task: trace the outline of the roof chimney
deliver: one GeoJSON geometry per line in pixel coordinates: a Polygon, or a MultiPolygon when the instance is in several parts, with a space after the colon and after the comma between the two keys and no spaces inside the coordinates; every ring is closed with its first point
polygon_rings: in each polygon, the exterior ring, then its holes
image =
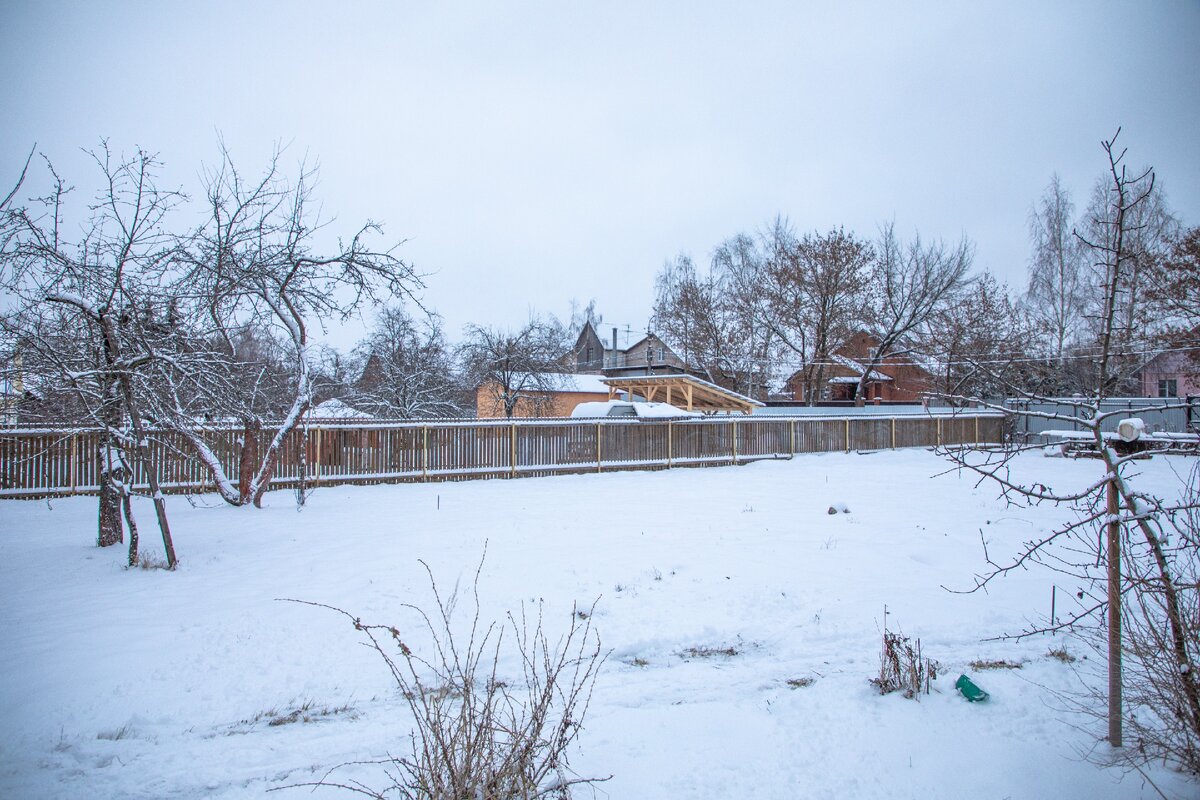
{"type": "Polygon", "coordinates": [[[612,349],[617,352],[620,349],[618,343],[618,329],[615,325],[612,329],[612,349]]]}

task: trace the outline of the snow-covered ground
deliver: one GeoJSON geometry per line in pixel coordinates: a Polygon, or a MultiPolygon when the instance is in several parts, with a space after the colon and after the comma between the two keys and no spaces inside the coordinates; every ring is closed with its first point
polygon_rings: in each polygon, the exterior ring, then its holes
{"type": "MultiPolygon", "coordinates": [[[[574,604],[598,602],[593,622],[610,651],[571,765],[581,775],[613,777],[593,789],[598,798],[1157,798],[1142,776],[1090,763],[1105,752],[1100,724],[1068,713],[1056,693],[1078,685],[1075,671],[1046,652],[1064,645],[1081,658],[1087,651],[1060,636],[985,642],[1048,614],[1054,578],[1064,605],[1074,588],[1040,569],[1018,573],[983,594],[952,594],[982,569],[981,530],[995,554],[1054,526],[1066,510],[1005,508],[993,488],[956,473],[929,451],[827,454],[735,467],[438,484],[320,489],[298,513],[290,492],[271,493],[265,510],[229,508],[213,498],[168,498],[180,571],[124,570],[121,548],[95,549],[95,499],[0,503],[0,798],[241,798],[320,777],[330,766],[406,748],[405,708],[383,667],[344,618],[277,597],[323,602],[410,632],[415,621],[403,604],[431,605],[422,558],[445,590],[469,583],[487,542],[479,589],[485,620],[543,600],[549,626],[567,624],[574,604]],[[872,690],[886,603],[889,627],[917,637],[944,668],[931,694],[916,702],[872,690]],[[953,689],[963,671],[992,694],[988,703],[968,704],[953,689]],[[976,658],[1021,661],[1022,669],[979,672],[967,667],[976,658]],[[307,704],[310,722],[267,724],[307,704]],[[735,656],[688,657],[688,648],[728,648],[735,656]],[[791,688],[789,679],[814,678],[810,686],[791,688]]],[[[1018,461],[1020,477],[1063,486],[1091,483],[1099,464],[1029,455],[1018,461]]],[[[1143,485],[1173,495],[1192,461],[1159,457],[1137,465],[1143,485]]],[[[1197,785],[1160,766],[1147,773],[1169,797],[1195,797],[1197,785]]],[[[151,508],[139,507],[144,551],[157,549],[151,508]]],[[[306,796],[307,789],[290,789],[271,796],[306,796]]],[[[1096,657],[1074,664],[1090,672],[1096,657]]]]}

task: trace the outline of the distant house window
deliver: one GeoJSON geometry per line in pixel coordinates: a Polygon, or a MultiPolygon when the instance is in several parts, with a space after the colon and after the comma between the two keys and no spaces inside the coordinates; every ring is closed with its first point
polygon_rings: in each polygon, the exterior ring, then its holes
{"type": "Polygon", "coordinates": [[[868,351],[868,359],[873,360],[875,359],[878,353],[878,347],[871,347],[868,351]]]}
{"type": "Polygon", "coordinates": [[[665,348],[661,347],[659,349],[659,361],[666,361],[665,354],[665,348]]]}
{"type": "Polygon", "coordinates": [[[1177,379],[1159,379],[1158,384],[1158,397],[1174,397],[1178,396],[1177,383],[1177,379]]]}

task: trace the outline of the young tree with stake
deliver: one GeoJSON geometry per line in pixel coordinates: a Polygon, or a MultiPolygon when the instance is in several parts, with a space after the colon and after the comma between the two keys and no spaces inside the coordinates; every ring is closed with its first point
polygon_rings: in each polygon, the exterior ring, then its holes
{"type": "MultiPolygon", "coordinates": [[[[1177,501],[1168,503],[1140,492],[1124,470],[1134,457],[1117,451],[1103,427],[1114,416],[1136,415],[1137,410],[1102,411],[1102,402],[1118,381],[1119,331],[1128,298],[1126,271],[1131,261],[1131,237],[1138,231],[1138,206],[1153,194],[1154,172],[1131,175],[1124,165],[1125,151],[1116,147],[1117,136],[1102,143],[1108,161],[1107,188],[1087,233],[1077,236],[1095,260],[1094,267],[1104,278],[1093,396],[1076,404],[1073,415],[1026,410],[1017,413],[1059,421],[1087,432],[1105,471],[1092,485],[1069,493],[1042,484],[1020,485],[1009,479],[1008,461],[1024,448],[989,449],[963,448],[946,451],[958,463],[996,482],[1013,502],[1065,504],[1078,510],[1079,518],[1038,539],[1025,542],[1013,556],[995,561],[987,552],[988,569],[976,578],[975,591],[1012,571],[1035,563],[1047,565],[1078,580],[1080,606],[1063,621],[1053,620],[1019,635],[1067,628],[1104,638],[1108,669],[1108,740],[1113,748],[1123,748],[1126,722],[1138,735],[1137,749],[1118,751],[1133,762],[1162,755],[1173,757],[1184,767],[1200,775],[1200,601],[1200,497],[1194,486],[1177,501]],[[1126,656],[1132,657],[1134,714],[1124,706],[1126,656]]],[[[1200,480],[1200,471],[1192,471],[1191,482],[1200,480]]]]}

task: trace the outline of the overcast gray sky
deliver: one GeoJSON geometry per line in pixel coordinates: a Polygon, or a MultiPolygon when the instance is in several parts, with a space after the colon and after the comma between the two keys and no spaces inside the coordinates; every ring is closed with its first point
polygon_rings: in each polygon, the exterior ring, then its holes
{"type": "MultiPolygon", "coordinates": [[[[1029,209],[1056,170],[1081,207],[1105,164],[1098,144],[1121,124],[1133,164],[1154,164],[1171,206],[1186,224],[1200,224],[1200,2],[806,3],[595,2],[521,3],[5,2],[0,5],[0,67],[3,71],[0,176],[14,176],[33,142],[78,186],[90,185],[76,150],[107,136],[115,149],[157,151],[168,164],[170,181],[192,187],[201,164],[216,161],[218,131],[245,172],[264,165],[275,141],[290,142],[289,158],[315,157],[322,167],[318,196],[345,230],[367,217],[384,222],[390,236],[409,240],[400,252],[427,275],[426,303],[441,313],[453,338],[465,323],[519,325],[532,309],[565,315],[570,301],[596,299],[606,322],[644,329],[651,310],[654,276],[664,261],[682,250],[705,262],[718,241],[783,214],[800,231],[843,225],[869,237],[888,219],[902,232],[975,241],[977,264],[1017,287],[1024,283],[1029,209]]],[[[335,343],[352,344],[354,332],[341,332],[335,343]]]]}

